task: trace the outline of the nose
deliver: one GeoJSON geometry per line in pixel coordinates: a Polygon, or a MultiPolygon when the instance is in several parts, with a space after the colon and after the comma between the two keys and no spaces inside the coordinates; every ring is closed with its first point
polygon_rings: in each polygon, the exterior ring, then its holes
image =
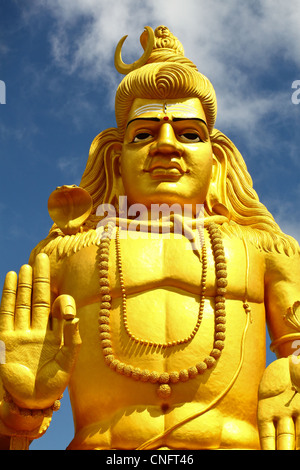
{"type": "Polygon", "coordinates": [[[181,156],[184,150],[182,145],[177,139],[173,128],[171,123],[163,123],[161,126],[156,140],[155,140],[150,148],[150,155],[154,155],[158,153],[166,155],[170,154],[178,156],[181,156]]]}

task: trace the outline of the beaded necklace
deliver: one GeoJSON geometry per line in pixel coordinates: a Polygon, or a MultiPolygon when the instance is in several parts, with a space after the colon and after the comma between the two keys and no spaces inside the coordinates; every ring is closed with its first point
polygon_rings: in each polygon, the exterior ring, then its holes
{"type": "MultiPolygon", "coordinates": [[[[99,315],[99,330],[101,346],[106,364],[115,372],[141,382],[148,382],[158,385],[157,393],[160,398],[168,398],[171,394],[171,385],[181,382],[185,382],[199,375],[204,374],[206,370],[212,368],[221,355],[224,346],[226,317],[225,304],[225,298],[227,283],[227,271],[225,255],[221,234],[218,226],[214,223],[209,224],[207,228],[210,237],[215,264],[217,290],[215,300],[215,325],[213,349],[203,360],[188,368],[177,371],[159,373],[155,371],[143,370],[121,361],[116,358],[113,351],[110,323],[111,302],[110,287],[108,276],[109,266],[109,249],[113,231],[115,226],[113,223],[107,223],[102,234],[98,253],[100,282],[101,303],[99,315]]],[[[192,341],[200,326],[203,315],[207,272],[207,256],[204,238],[199,231],[200,239],[202,243],[202,276],[199,312],[196,324],[190,335],[185,338],[165,343],[158,343],[136,337],[129,328],[127,317],[127,298],[123,275],[119,235],[117,228],[116,240],[117,264],[121,288],[122,298],[123,322],[125,330],[131,341],[146,346],[151,346],[159,348],[169,348],[192,341]]]]}
{"type": "Polygon", "coordinates": [[[191,341],[196,334],[201,324],[203,315],[204,307],[206,285],[207,269],[207,259],[206,248],[201,236],[200,229],[199,231],[202,249],[202,276],[200,302],[199,310],[196,324],[191,334],[183,339],[172,341],[165,343],[158,343],[153,341],[137,338],[130,330],[128,325],[127,310],[127,298],[123,274],[121,254],[121,249],[119,235],[119,231],[116,232],[116,243],[117,263],[122,296],[123,320],[125,330],[129,337],[135,342],[144,345],[162,348],[167,348],[178,345],[184,344],[191,341]]]}

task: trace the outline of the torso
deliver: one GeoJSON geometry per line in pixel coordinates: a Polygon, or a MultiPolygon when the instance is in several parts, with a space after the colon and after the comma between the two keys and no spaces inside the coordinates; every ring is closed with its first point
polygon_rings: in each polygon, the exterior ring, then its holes
{"type": "MultiPolygon", "coordinates": [[[[167,399],[157,395],[157,384],[147,383],[119,374],[105,363],[99,339],[98,322],[100,305],[99,282],[99,271],[96,260],[97,246],[85,248],[61,261],[59,275],[53,281],[57,294],[67,293],[75,297],[80,321],[80,331],[83,343],[70,386],[70,394],[75,422],[75,437],[70,446],[71,449],[134,449],[183,420],[196,414],[203,413],[151,444],[149,448],[205,449],[210,448],[260,448],[256,424],[257,390],[265,365],[264,257],[260,251],[248,244],[249,270],[247,299],[252,308],[251,321],[246,335],[244,362],[240,364],[241,344],[247,317],[243,305],[246,293],[246,252],[242,240],[224,235],[223,240],[227,263],[228,281],[226,300],[226,332],[225,347],[215,366],[203,374],[189,380],[171,385],[172,393],[167,399]],[[239,366],[241,370],[233,386],[227,390],[239,366]],[[209,407],[219,397],[214,407],[209,407]]],[[[176,240],[172,239],[142,240],[121,240],[122,263],[127,296],[128,325],[133,334],[140,338],[163,343],[187,337],[193,329],[198,316],[202,267],[199,257],[187,247],[187,239],[176,240]]],[[[121,296],[114,239],[110,246],[109,279],[113,298],[110,323],[114,354],[117,359],[132,366],[161,373],[187,369],[205,358],[212,349],[214,337],[214,298],[216,294],[215,265],[209,239],[207,239],[208,267],[204,313],[201,325],[194,339],[182,345],[166,348],[160,348],[134,343],[125,332],[122,319],[121,296]]]]}

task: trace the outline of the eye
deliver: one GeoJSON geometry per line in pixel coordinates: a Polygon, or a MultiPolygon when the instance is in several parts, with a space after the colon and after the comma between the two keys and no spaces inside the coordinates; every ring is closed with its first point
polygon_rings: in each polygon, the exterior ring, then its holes
{"type": "Polygon", "coordinates": [[[183,134],[182,134],[179,136],[182,140],[184,142],[189,143],[193,143],[202,142],[202,140],[198,134],[196,133],[188,132],[183,134]]]}
{"type": "Polygon", "coordinates": [[[152,134],[145,132],[141,132],[143,133],[139,133],[134,137],[133,142],[136,143],[143,142],[151,138],[152,138],[152,134]]]}

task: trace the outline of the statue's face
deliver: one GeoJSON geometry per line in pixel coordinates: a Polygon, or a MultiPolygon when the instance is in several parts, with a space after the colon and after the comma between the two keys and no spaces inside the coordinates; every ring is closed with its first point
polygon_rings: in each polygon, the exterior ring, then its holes
{"type": "Polygon", "coordinates": [[[212,149],[204,112],[200,101],[195,98],[188,99],[155,100],[143,99],[135,99],[130,112],[119,164],[119,172],[129,205],[140,202],[150,209],[151,204],[173,203],[186,204],[203,204],[207,195],[212,173],[212,149]]]}

